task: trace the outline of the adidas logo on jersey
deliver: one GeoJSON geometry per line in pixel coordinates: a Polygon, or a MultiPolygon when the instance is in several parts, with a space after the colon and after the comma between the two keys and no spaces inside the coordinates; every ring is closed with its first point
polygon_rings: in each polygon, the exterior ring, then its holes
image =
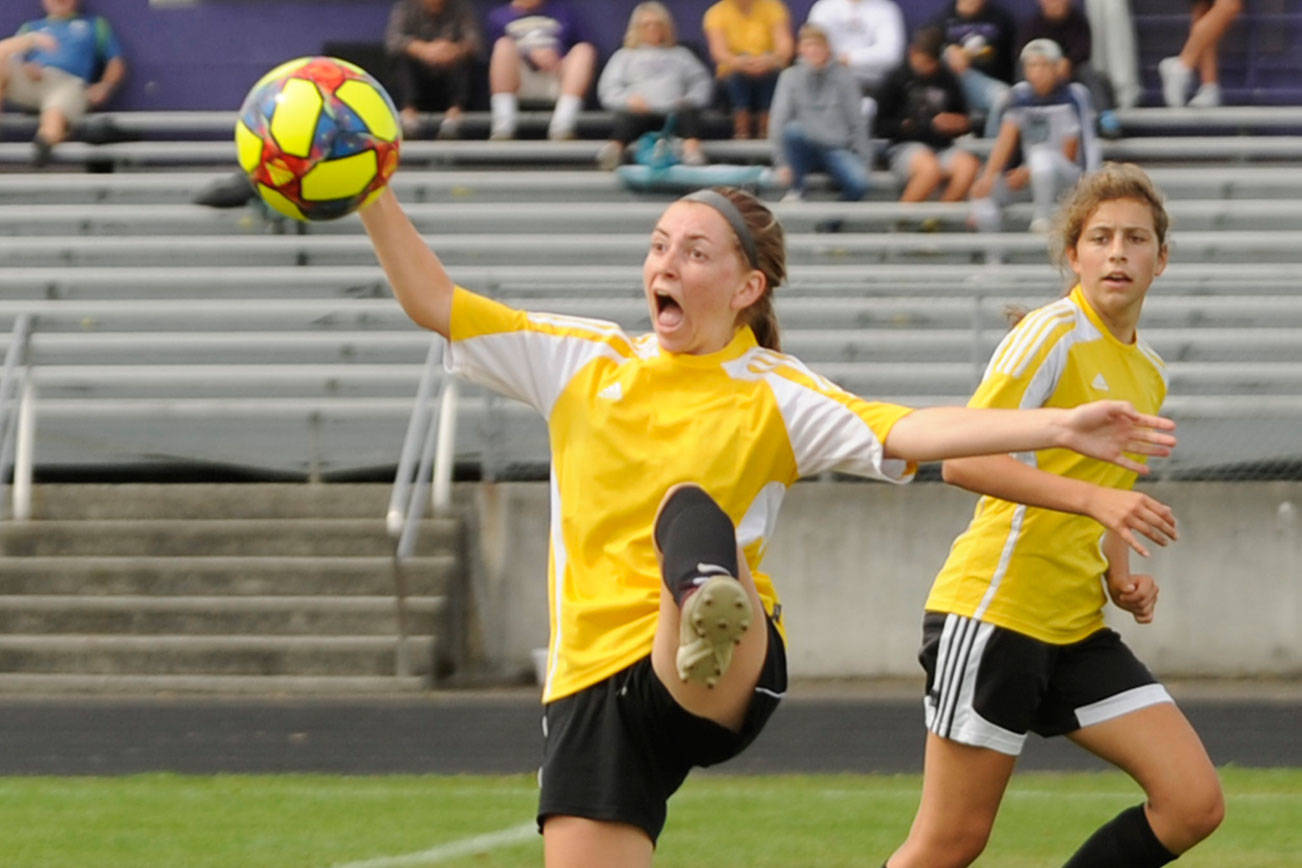
{"type": "Polygon", "coordinates": [[[1111,391],[1108,384],[1101,372],[1096,374],[1091,383],[1091,387],[1096,390],[1103,391],[1111,391]]]}

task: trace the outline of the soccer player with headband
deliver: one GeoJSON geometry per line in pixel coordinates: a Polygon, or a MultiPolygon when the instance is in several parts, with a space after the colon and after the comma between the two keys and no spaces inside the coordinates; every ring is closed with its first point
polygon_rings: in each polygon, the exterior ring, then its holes
{"type": "MultiPolygon", "coordinates": [[[[739,753],[758,735],[786,689],[785,639],[778,596],[759,564],[785,490],[800,477],[834,470],[895,482],[909,481],[919,461],[1060,447],[1141,471],[1131,454],[1166,455],[1174,443],[1169,420],[1137,412],[1124,401],[1100,401],[1069,410],[913,409],[864,400],[836,386],[781,350],[771,295],[786,277],[783,229],[763,202],[739,190],[720,188],[696,192],[669,204],[650,233],[642,280],[654,332],[635,337],[611,322],[517,310],[457,286],[388,190],[360,212],[399,303],[415,322],[448,338],[450,370],[531,405],[546,419],[550,434],[552,511],[548,575],[550,638],[543,693],[545,734],[538,815],[547,865],[649,865],[666,816],[667,801],[693,767],[719,763],[739,753]]],[[[1122,534],[1149,529],[1156,502],[1130,491],[1101,496],[1097,518],[1122,534]]]]}
{"type": "MultiPolygon", "coordinates": [[[[926,672],[926,740],[922,799],[906,842],[889,858],[888,868],[950,868],[969,865],[982,852],[1028,730],[1046,737],[1062,735],[1126,772],[1145,790],[1146,802],[1126,809],[1095,831],[1066,863],[1066,868],[1157,868],[1214,832],[1225,811],[1218,777],[1198,736],[1165,689],[1104,621],[1105,586],[1115,605],[1142,624],[1152,621],[1159,589],[1151,575],[1130,572],[1128,546],[1144,550],[1116,532],[1115,522],[1075,514],[1081,501],[1109,491],[1128,491],[1136,480],[1133,471],[1061,449],[945,461],[945,481],[983,494],[967,530],[955,541],[926,602],[920,660],[926,672]]],[[[969,407],[1076,407],[1103,395],[1125,399],[1144,412],[1158,414],[1166,392],[1166,368],[1136,330],[1146,294],[1167,263],[1167,215],[1159,193],[1143,170],[1132,164],[1110,164],[1081,180],[1059,212],[1055,241],[1061,262],[1076,278],[1067,295],[1022,317],[996,350],[969,407]]],[[[1156,509],[1147,518],[1174,539],[1174,518],[1156,509]]]]}

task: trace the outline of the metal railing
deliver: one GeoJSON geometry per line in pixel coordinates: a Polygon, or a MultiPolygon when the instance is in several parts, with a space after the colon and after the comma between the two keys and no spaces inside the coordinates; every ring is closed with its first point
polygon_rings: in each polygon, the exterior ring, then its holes
{"type": "Polygon", "coordinates": [[[3,517],[9,479],[13,480],[13,500],[11,516],[17,520],[28,520],[31,510],[32,455],[34,424],[34,388],[24,363],[32,326],[31,315],[23,313],[16,318],[0,376],[0,517],[3,517]]]}
{"type": "Polygon", "coordinates": [[[435,514],[445,512],[450,508],[454,436],[459,390],[455,377],[445,376],[437,399],[432,396],[437,370],[442,364],[447,342],[435,335],[430,345],[405,436],[386,517],[386,525],[390,535],[396,538],[394,568],[398,637],[395,674],[403,678],[412,671],[407,638],[409,634],[406,600],[408,593],[404,563],[414,552],[427,497],[435,514]]]}

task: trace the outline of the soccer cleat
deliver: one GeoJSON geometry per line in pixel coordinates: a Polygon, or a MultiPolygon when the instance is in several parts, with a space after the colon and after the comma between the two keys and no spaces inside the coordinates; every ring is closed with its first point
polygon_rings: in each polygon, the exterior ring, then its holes
{"type": "Polygon", "coordinates": [[[730,665],[734,646],[739,642],[749,626],[752,613],[750,600],[745,589],[738,580],[729,575],[711,575],[683,600],[680,618],[680,642],[676,657],[676,665],[680,679],[714,687],[730,665]]]}
{"type": "Polygon", "coordinates": [[[1157,66],[1161,82],[1164,101],[1168,107],[1182,107],[1186,104],[1193,77],[1193,70],[1186,66],[1177,56],[1162,59],[1157,66]]]}

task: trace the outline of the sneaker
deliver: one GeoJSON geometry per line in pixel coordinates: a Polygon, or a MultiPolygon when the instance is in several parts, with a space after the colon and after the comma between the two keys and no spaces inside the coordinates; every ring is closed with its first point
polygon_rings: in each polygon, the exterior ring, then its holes
{"type": "Polygon", "coordinates": [[[1052,226],[1050,219],[1042,216],[1033,218],[1030,222],[1029,227],[1029,232],[1036,235],[1046,236],[1050,233],[1052,226]]]}
{"type": "Polygon", "coordinates": [[[41,168],[45,166],[50,162],[52,154],[52,146],[43,136],[38,133],[33,137],[33,165],[37,168],[41,168]]]}
{"type": "Polygon", "coordinates": [[[553,128],[549,127],[548,134],[549,141],[567,141],[574,140],[578,137],[573,127],[565,128],[553,128]]]}
{"type": "Polygon", "coordinates": [[[1186,104],[1188,93],[1192,83],[1193,71],[1188,67],[1177,57],[1173,56],[1161,60],[1158,65],[1159,76],[1161,80],[1163,97],[1167,107],[1180,107],[1186,104]]]}
{"type": "Polygon", "coordinates": [[[504,141],[514,139],[515,135],[515,129],[511,127],[500,126],[495,126],[490,129],[490,133],[488,137],[489,141],[504,141]]]}
{"type": "Polygon", "coordinates": [[[803,202],[804,196],[801,190],[794,187],[790,189],[781,197],[780,202],[785,203],[803,202]]]}
{"type": "Polygon", "coordinates": [[[624,147],[619,141],[608,141],[601,146],[597,152],[596,161],[599,168],[604,171],[613,171],[623,163],[624,147]]]}
{"type": "Polygon", "coordinates": [[[1201,85],[1187,105],[1194,108],[1212,108],[1222,106],[1220,84],[1209,82],[1201,85]]]}
{"type": "Polygon", "coordinates": [[[682,680],[700,683],[713,688],[730,666],[734,646],[739,643],[751,621],[751,602],[745,589],[737,579],[728,575],[713,575],[687,596],[682,605],[680,620],[680,642],[676,657],[677,672],[682,680]]]}
{"type": "Polygon", "coordinates": [[[400,124],[404,138],[409,140],[417,138],[420,132],[421,124],[421,120],[419,114],[415,108],[408,107],[402,109],[399,114],[400,124]]]}
{"type": "Polygon", "coordinates": [[[462,118],[458,114],[457,116],[445,115],[440,122],[436,135],[439,140],[452,140],[459,139],[461,134],[462,118]]]}

